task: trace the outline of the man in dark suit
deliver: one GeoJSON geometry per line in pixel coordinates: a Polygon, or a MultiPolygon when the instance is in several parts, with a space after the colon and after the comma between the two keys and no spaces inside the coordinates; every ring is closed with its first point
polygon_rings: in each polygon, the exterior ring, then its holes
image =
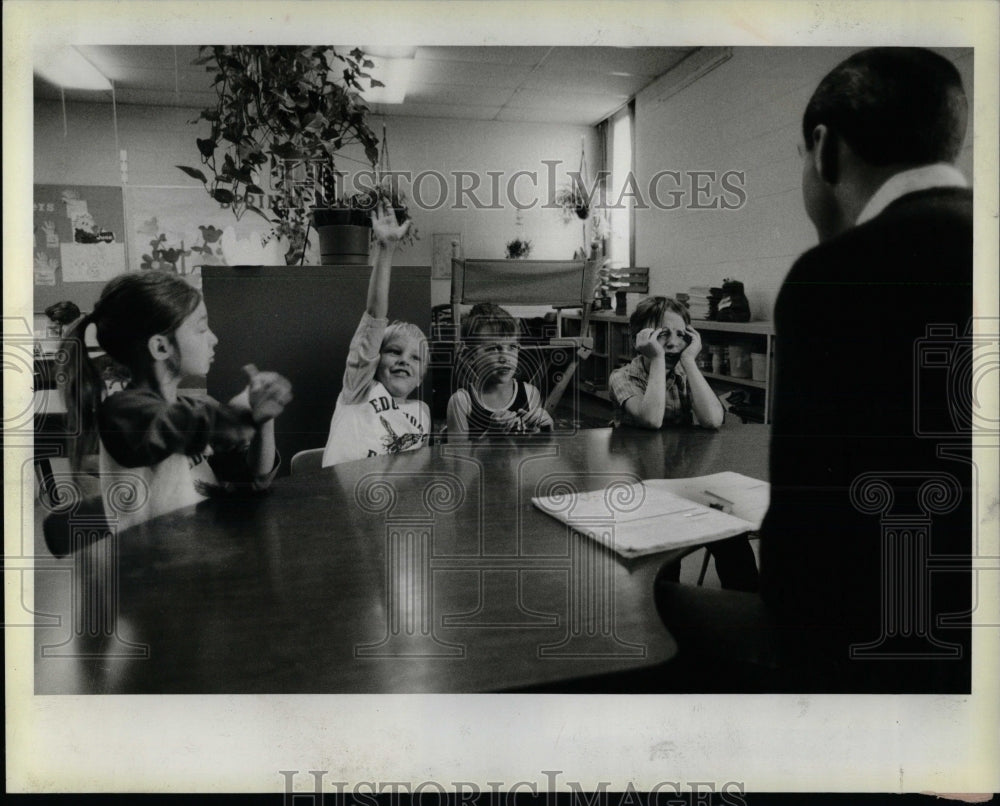
{"type": "Polygon", "coordinates": [[[833,69],[818,85],[802,117],[803,199],[821,243],[800,257],[787,276],[775,304],[776,364],[771,451],[771,506],[761,529],[761,598],[719,599],[716,605],[668,583],[657,584],[658,605],[689,664],[719,655],[718,687],[816,691],[969,691],[969,636],[971,527],[970,363],[966,331],[972,315],[972,193],[953,164],[966,134],[967,103],[958,71],[944,57],[920,48],[878,48],[857,53],[833,69]]]}

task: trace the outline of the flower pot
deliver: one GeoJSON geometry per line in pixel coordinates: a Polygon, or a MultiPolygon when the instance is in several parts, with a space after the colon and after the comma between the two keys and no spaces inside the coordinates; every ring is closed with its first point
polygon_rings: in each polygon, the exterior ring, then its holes
{"type": "Polygon", "coordinates": [[[371,228],[352,224],[340,225],[339,224],[316,226],[319,242],[321,261],[323,265],[349,264],[347,265],[368,264],[371,228]]]}
{"type": "Polygon", "coordinates": [[[350,226],[371,227],[370,211],[361,208],[351,207],[342,207],[340,208],[313,208],[312,212],[313,226],[317,229],[324,226],[334,225],[341,226],[352,225],[350,226]]]}

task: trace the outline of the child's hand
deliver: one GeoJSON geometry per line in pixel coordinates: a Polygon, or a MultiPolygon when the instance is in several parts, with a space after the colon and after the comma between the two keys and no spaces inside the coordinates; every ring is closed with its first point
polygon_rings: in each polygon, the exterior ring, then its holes
{"type": "Polygon", "coordinates": [[[375,239],[381,248],[394,248],[401,239],[405,237],[410,228],[412,222],[408,219],[402,225],[398,224],[393,210],[383,201],[378,206],[372,213],[372,226],[375,239]]]}
{"type": "Polygon", "coordinates": [[[517,413],[506,410],[491,413],[490,423],[487,432],[491,434],[507,434],[518,431],[520,421],[517,413]]]}
{"type": "Polygon", "coordinates": [[[681,352],[680,358],[686,365],[690,366],[696,364],[695,360],[700,353],[702,346],[702,340],[699,334],[692,326],[688,325],[685,330],[689,341],[688,346],[681,352]]]}
{"type": "Polygon", "coordinates": [[[636,339],[636,349],[639,354],[644,356],[649,359],[653,359],[664,355],[664,349],[658,338],[663,329],[657,328],[646,328],[637,332],[636,339]]]}
{"type": "Polygon", "coordinates": [[[554,426],[551,416],[540,406],[530,411],[523,409],[517,411],[516,414],[518,418],[519,426],[515,429],[523,433],[536,433],[546,427],[550,429],[554,426]]]}
{"type": "Polygon", "coordinates": [[[262,424],[280,415],[285,407],[292,399],[291,383],[278,373],[270,372],[261,372],[251,363],[242,368],[249,378],[248,399],[253,418],[256,423],[262,424]]]}

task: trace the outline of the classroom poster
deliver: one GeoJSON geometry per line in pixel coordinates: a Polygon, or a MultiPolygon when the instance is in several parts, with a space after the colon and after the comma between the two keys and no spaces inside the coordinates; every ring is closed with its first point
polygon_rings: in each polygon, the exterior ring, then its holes
{"type": "Polygon", "coordinates": [[[32,253],[34,297],[34,310],[39,311],[57,301],[70,300],[85,310],[91,306],[106,281],[128,269],[125,233],[125,219],[122,188],[107,186],[57,185],[37,184],[33,190],[33,248],[32,253]]]}

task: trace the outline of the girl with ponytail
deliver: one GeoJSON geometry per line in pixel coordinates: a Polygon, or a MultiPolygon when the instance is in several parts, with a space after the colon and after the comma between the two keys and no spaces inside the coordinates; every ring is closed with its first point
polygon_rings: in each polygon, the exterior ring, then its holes
{"type": "Polygon", "coordinates": [[[175,275],[156,271],[121,274],[106,285],[92,312],[78,321],[62,343],[71,359],[64,393],[72,433],[78,434],[70,458],[78,470],[83,456],[98,452],[102,492],[107,516],[116,515],[119,530],[177,508],[201,501],[211,492],[241,486],[259,490],[269,484],[277,468],[273,422],[291,399],[291,385],[280,375],[247,365],[248,386],[226,405],[211,398],[182,396],[177,389],[183,375],[207,375],[218,340],[209,328],[206,308],[199,292],[175,275]],[[101,374],[86,352],[85,333],[93,324],[98,345],[128,372],[127,388],[108,396],[101,374]],[[127,480],[127,494],[121,498],[121,480],[127,480]],[[116,487],[114,500],[109,494],[116,487]]]}

